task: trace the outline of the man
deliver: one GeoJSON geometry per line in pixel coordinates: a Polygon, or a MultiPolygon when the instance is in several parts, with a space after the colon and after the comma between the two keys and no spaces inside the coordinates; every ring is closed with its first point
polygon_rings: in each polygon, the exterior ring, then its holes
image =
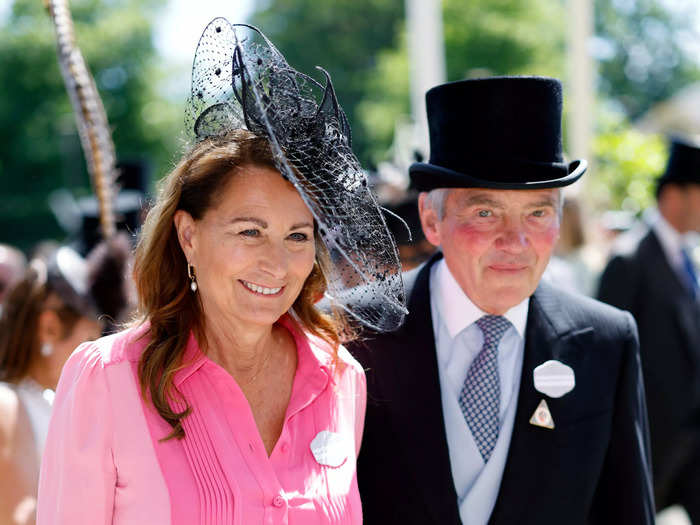
{"type": "Polygon", "coordinates": [[[700,301],[697,274],[684,237],[687,232],[700,231],[700,149],[697,145],[674,140],[666,171],[657,181],[658,212],[641,235],[622,237],[601,278],[599,299],[633,313],[639,328],[640,346],[649,410],[655,494],[659,510],[674,504],[684,505],[693,523],[700,524],[700,301]]]}
{"type": "Polygon", "coordinates": [[[426,96],[431,144],[430,162],[411,165],[411,182],[420,191],[419,210],[425,236],[442,251],[406,277],[409,311],[405,324],[395,333],[379,335],[351,349],[368,371],[368,408],[365,433],[358,463],[358,476],[366,524],[512,525],[653,524],[653,497],[650,489],[645,406],[635,325],[632,316],[587,298],[566,294],[539,282],[558,236],[561,201],[560,188],[576,181],[585,172],[585,161],[563,162],[561,151],[561,84],[554,79],[513,77],[461,81],[434,87],[426,96]]]}

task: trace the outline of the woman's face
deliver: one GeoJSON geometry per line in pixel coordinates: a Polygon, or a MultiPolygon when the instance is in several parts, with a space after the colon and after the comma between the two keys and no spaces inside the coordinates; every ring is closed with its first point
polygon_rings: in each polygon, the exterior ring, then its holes
{"type": "Polygon", "coordinates": [[[193,267],[207,322],[271,324],[277,321],[294,303],[313,267],[315,256],[313,216],[292,184],[282,178],[276,170],[259,166],[242,167],[215,198],[213,207],[208,210],[200,220],[195,220],[185,211],[176,212],[175,223],[182,248],[189,262],[193,267]]]}

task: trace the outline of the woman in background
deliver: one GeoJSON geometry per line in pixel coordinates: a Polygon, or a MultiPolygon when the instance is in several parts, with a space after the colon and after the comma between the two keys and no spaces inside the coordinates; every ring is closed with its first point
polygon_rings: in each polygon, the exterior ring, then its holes
{"type": "MultiPolygon", "coordinates": [[[[72,351],[82,342],[98,338],[101,334],[102,323],[97,316],[101,314],[116,316],[123,306],[123,298],[114,303],[115,290],[97,291],[94,285],[115,268],[115,250],[101,247],[87,261],[69,247],[60,247],[48,255],[47,260],[38,257],[32,260],[22,279],[11,288],[3,303],[3,311],[0,317],[0,525],[34,523],[40,462],[45,443],[55,389],[63,366],[72,351]]],[[[117,241],[117,254],[117,259],[124,260],[123,242],[117,241]]]]}

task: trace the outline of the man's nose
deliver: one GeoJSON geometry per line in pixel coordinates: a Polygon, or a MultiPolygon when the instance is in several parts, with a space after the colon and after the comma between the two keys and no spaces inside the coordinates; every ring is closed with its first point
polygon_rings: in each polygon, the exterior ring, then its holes
{"type": "Polygon", "coordinates": [[[504,226],[501,234],[498,239],[497,246],[501,249],[513,253],[520,253],[528,247],[529,241],[525,228],[520,221],[508,220],[504,226]]]}

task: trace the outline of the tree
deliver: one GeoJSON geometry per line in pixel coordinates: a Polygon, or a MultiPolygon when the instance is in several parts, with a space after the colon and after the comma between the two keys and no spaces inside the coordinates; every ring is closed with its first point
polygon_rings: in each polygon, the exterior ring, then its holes
{"type": "Polygon", "coordinates": [[[666,141],[661,136],[645,134],[635,129],[620,111],[613,111],[603,103],[598,113],[596,134],[593,145],[593,152],[596,158],[595,175],[587,179],[586,188],[590,203],[594,209],[623,209],[636,214],[655,203],[654,194],[655,180],[663,171],[668,154],[666,141]]]}
{"type": "MultiPolygon", "coordinates": [[[[340,101],[346,110],[354,130],[354,148],[363,164],[371,166],[385,156],[392,139],[396,120],[409,113],[408,62],[402,0],[268,0],[262,9],[253,15],[253,22],[263,30],[286,56],[291,65],[309,73],[317,63],[331,71],[340,101]]],[[[443,0],[443,13],[448,80],[457,80],[478,71],[484,74],[562,74],[565,41],[562,23],[563,5],[562,0],[443,0]]]]}
{"type": "Polygon", "coordinates": [[[697,43],[700,39],[700,35],[695,25],[698,14],[698,2],[675,3],[674,10],[669,9],[668,2],[661,0],[596,0],[595,27],[597,36],[595,50],[599,63],[600,93],[622,104],[630,119],[636,119],[657,102],[664,100],[689,83],[700,80],[700,63],[697,57],[697,43]]]}
{"type": "Polygon", "coordinates": [[[260,28],[283,54],[291,66],[318,79],[323,78],[315,71],[315,66],[321,66],[330,73],[340,102],[347,114],[353,130],[353,147],[364,165],[371,159],[367,152],[372,149],[371,138],[357,112],[358,106],[369,94],[379,51],[395,45],[397,32],[403,23],[403,0],[268,0],[252,15],[252,23],[260,28]]]}
{"type": "MultiPolygon", "coordinates": [[[[560,21],[564,15],[562,2],[549,0],[474,0],[467,2],[460,0],[443,0],[443,18],[448,81],[481,76],[526,74],[562,77],[564,68],[565,35],[560,21]]],[[[392,140],[395,122],[409,112],[409,64],[405,31],[402,25],[396,40],[391,48],[380,51],[364,97],[357,111],[360,125],[369,138],[370,149],[367,155],[376,162],[386,155],[387,148],[392,140]]]]}
{"type": "MultiPolygon", "coordinates": [[[[89,181],[84,158],[77,135],[75,120],[57,63],[54,28],[42,2],[34,0],[15,0],[9,18],[0,29],[0,56],[4,57],[0,77],[3,93],[0,103],[0,176],[2,182],[0,227],[4,233],[2,240],[26,249],[39,239],[64,236],[48,208],[47,195],[59,187],[68,187],[75,193],[89,193],[89,181]]],[[[95,78],[109,118],[118,157],[147,157],[160,162],[169,161],[177,139],[168,132],[177,114],[155,92],[155,67],[150,18],[163,0],[127,0],[120,2],[105,0],[82,0],[71,2],[78,43],[95,78]]]]}

